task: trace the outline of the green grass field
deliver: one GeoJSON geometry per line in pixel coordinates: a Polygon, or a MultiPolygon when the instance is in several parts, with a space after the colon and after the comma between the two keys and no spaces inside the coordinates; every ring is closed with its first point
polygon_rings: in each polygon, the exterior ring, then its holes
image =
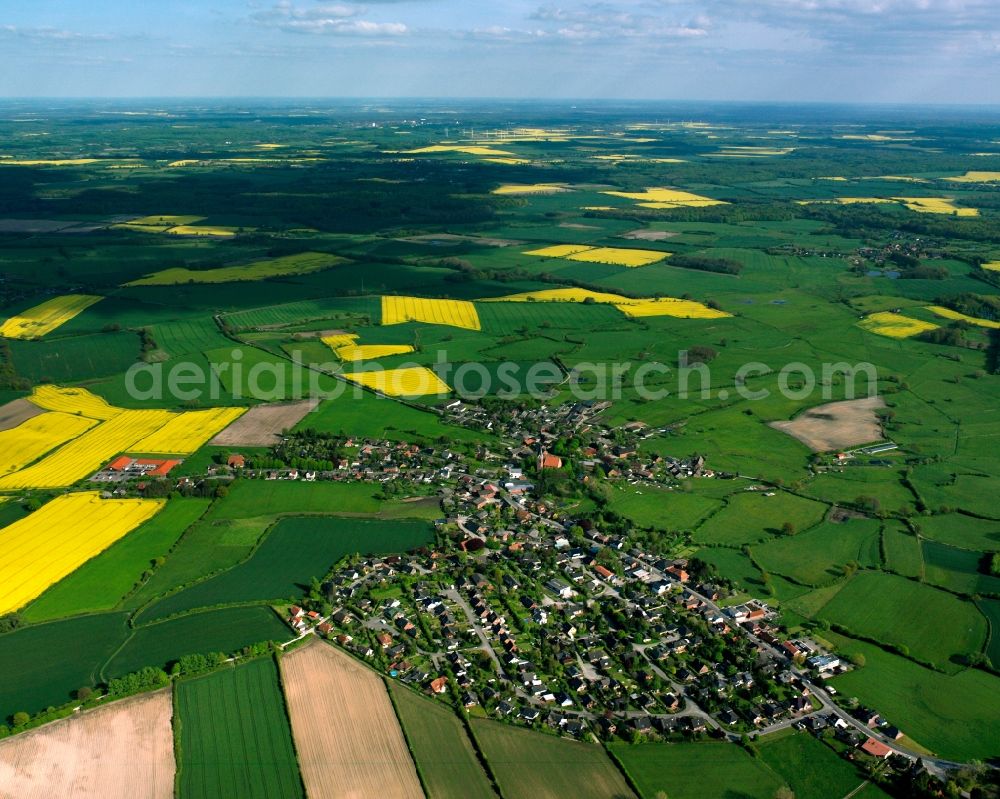
{"type": "Polygon", "coordinates": [[[882,548],[884,553],[886,569],[906,577],[921,578],[924,573],[924,562],[920,540],[898,523],[887,523],[884,528],[882,535],[882,548]]]}
{"type": "Polygon", "coordinates": [[[951,660],[954,656],[981,650],[986,638],[986,623],[975,606],[943,591],[895,575],[864,571],[858,573],[823,609],[820,616],[857,634],[871,639],[906,647],[914,657],[934,664],[940,668],[954,670],[951,660]]]}
{"type": "Polygon", "coordinates": [[[285,641],[293,637],[291,630],[267,607],[252,606],[221,609],[194,614],[137,628],[102,670],[105,678],[114,678],[150,666],[164,668],[185,654],[231,653],[251,644],[272,640],[285,641]]]}
{"type": "Polygon", "coordinates": [[[75,382],[81,380],[112,375],[126,370],[139,359],[140,343],[137,333],[118,332],[67,337],[40,341],[10,341],[12,360],[18,373],[35,381],[75,382]]]}
{"type": "Polygon", "coordinates": [[[742,492],[731,497],[724,508],[701,524],[695,532],[694,540],[700,543],[736,546],[765,539],[780,532],[784,522],[790,522],[799,531],[803,531],[821,521],[826,510],[822,503],[800,497],[784,492],[778,492],[773,496],[764,496],[764,492],[742,492]]]}
{"type": "Polygon", "coordinates": [[[795,535],[782,537],[752,548],[753,556],[766,570],[789,578],[804,585],[817,586],[840,578],[844,575],[843,567],[852,561],[864,565],[875,566],[879,564],[870,562],[873,545],[877,539],[879,528],[878,522],[871,520],[853,520],[841,523],[825,522],[817,527],[795,535]]]}
{"type": "Polygon", "coordinates": [[[1000,715],[1000,678],[979,670],[966,670],[951,676],[928,669],[873,645],[833,633],[824,633],[842,655],[862,654],[866,665],[834,679],[832,683],[842,695],[856,697],[867,706],[878,708],[881,714],[911,738],[942,757],[961,760],[990,758],[994,753],[1000,715]]]}
{"type": "Polygon", "coordinates": [[[479,761],[463,724],[456,714],[439,703],[427,699],[393,681],[390,685],[390,693],[428,799],[496,799],[497,795],[479,761]]]}
{"type": "Polygon", "coordinates": [[[268,658],[254,661],[205,676],[182,681],[176,685],[175,707],[179,717],[177,795],[182,799],[214,799],[225,796],[267,799],[297,799],[304,794],[277,672],[273,660],[268,658]]]}
{"type": "Polygon", "coordinates": [[[761,760],[783,779],[793,789],[796,799],[827,799],[847,796],[864,782],[865,778],[846,760],[837,755],[833,750],[807,733],[797,733],[787,730],[762,738],[758,743],[761,760]]]}
{"type": "Polygon", "coordinates": [[[32,623],[81,613],[113,609],[133,589],[156,558],[166,555],[177,540],[208,508],[209,500],[193,498],[177,498],[172,500],[152,519],[122,539],[46,592],[22,612],[24,618],[32,623]]]}
{"type": "Polygon", "coordinates": [[[809,482],[803,490],[809,495],[841,503],[853,503],[859,496],[871,496],[879,501],[881,508],[894,511],[913,506],[915,501],[912,493],[901,484],[899,473],[891,469],[857,467],[848,469],[842,473],[821,474],[809,482]]]}
{"type": "Polygon", "coordinates": [[[336,513],[343,515],[356,514],[377,514],[381,508],[381,503],[373,497],[378,488],[364,483],[351,483],[248,480],[234,483],[224,500],[214,507],[206,518],[210,520],[242,519],[283,514],[336,513]]]}
{"type": "Polygon", "coordinates": [[[49,706],[59,706],[71,700],[75,691],[82,687],[93,687],[100,681],[98,673],[101,665],[127,637],[124,614],[100,614],[32,626],[0,637],[0,723],[6,723],[9,716],[20,711],[35,713],[49,706]]]}
{"type": "Polygon", "coordinates": [[[487,720],[471,719],[473,733],[493,773],[497,778],[502,795],[507,799],[560,799],[571,796],[577,799],[624,799],[634,795],[601,746],[564,739],[487,720]]]}
{"type": "Polygon", "coordinates": [[[165,593],[216,572],[233,567],[248,557],[267,529],[282,515],[338,513],[344,515],[374,516],[381,513],[393,516],[408,503],[397,502],[384,504],[374,499],[374,487],[363,483],[313,483],[282,481],[236,481],[226,497],[216,502],[204,517],[187,532],[162,566],[157,569],[150,580],[127,601],[127,607],[136,609],[165,593]]]}
{"type": "Polygon", "coordinates": [[[640,488],[624,485],[610,494],[610,507],[617,513],[633,521],[639,526],[670,530],[687,530],[692,528],[704,517],[720,506],[718,500],[693,492],[671,491],[645,486],[640,488]]]}
{"type": "Polygon", "coordinates": [[[744,750],[729,743],[706,742],[673,744],[651,743],[632,745],[614,743],[609,745],[609,750],[638,788],[643,799],[652,799],[662,790],[672,799],[771,799],[784,782],[761,761],[753,758],[744,750]]]}
{"type": "Polygon", "coordinates": [[[917,521],[923,535],[942,543],[961,548],[984,550],[1000,550],[1000,521],[987,520],[962,514],[954,513],[921,518],[917,521]]]}
{"type": "Polygon", "coordinates": [[[984,552],[956,548],[935,541],[923,540],[922,545],[923,556],[925,563],[925,573],[927,581],[949,590],[971,595],[979,593],[988,594],[1000,594],[1000,577],[982,573],[981,566],[984,556],[984,552]]]}
{"type": "Polygon", "coordinates": [[[318,409],[304,418],[297,426],[297,430],[311,429],[324,433],[350,435],[361,437],[383,437],[390,440],[420,441],[478,441],[483,439],[483,434],[443,423],[439,417],[431,412],[418,410],[402,403],[388,399],[381,399],[364,391],[357,397],[350,390],[339,397],[323,401],[318,409]]]}
{"type": "Polygon", "coordinates": [[[167,597],[142,612],[137,619],[144,623],[201,607],[233,603],[253,603],[269,600],[296,600],[307,592],[312,578],[322,579],[332,565],[347,554],[367,554],[404,552],[433,542],[433,531],[427,523],[418,521],[388,521],[325,517],[288,517],[277,522],[248,560],[223,573],[167,597]]]}

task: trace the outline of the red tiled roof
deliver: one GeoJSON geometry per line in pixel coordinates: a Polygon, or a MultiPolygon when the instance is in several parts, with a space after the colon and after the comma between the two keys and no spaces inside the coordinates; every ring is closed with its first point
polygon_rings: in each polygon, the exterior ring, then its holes
{"type": "Polygon", "coordinates": [[[149,476],[159,477],[166,476],[175,467],[182,462],[179,460],[165,460],[159,462],[159,465],[149,472],[149,476]]]}
{"type": "Polygon", "coordinates": [[[120,456],[112,461],[107,467],[109,470],[120,471],[132,464],[133,459],[127,456],[120,456]]]}
{"type": "Polygon", "coordinates": [[[863,751],[875,757],[882,758],[888,757],[892,751],[888,746],[873,738],[869,738],[861,747],[863,751]]]}

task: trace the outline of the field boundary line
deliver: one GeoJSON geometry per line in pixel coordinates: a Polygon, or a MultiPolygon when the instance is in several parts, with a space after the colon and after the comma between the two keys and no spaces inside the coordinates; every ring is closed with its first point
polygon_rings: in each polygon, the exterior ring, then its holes
{"type": "Polygon", "coordinates": [[[392,686],[389,680],[385,675],[378,673],[388,696],[391,705],[398,725],[407,747],[408,752],[413,763],[421,788],[426,796],[430,796],[427,783],[426,778],[414,752],[410,737],[402,718],[392,690],[392,686]]]}
{"type": "Polygon", "coordinates": [[[281,668],[281,656],[284,650],[278,646],[271,655],[271,660],[274,666],[285,721],[288,726],[289,736],[300,786],[303,798],[308,795],[302,772],[300,757],[295,741],[291,726],[291,713],[288,703],[284,680],[284,675],[281,668]]]}
{"type": "Polygon", "coordinates": [[[462,724],[471,743],[477,758],[490,781],[493,788],[497,794],[502,799],[508,799],[501,787],[492,766],[472,728],[470,717],[466,713],[459,714],[462,724]]]}
{"type": "Polygon", "coordinates": [[[643,795],[634,779],[627,769],[624,764],[607,745],[607,741],[601,741],[600,745],[611,762],[620,773],[628,786],[634,793],[636,797],[642,797],[643,795]]]}

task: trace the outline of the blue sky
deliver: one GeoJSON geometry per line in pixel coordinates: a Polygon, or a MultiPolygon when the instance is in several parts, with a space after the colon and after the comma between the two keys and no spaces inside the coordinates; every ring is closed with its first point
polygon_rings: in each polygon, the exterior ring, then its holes
{"type": "Polygon", "coordinates": [[[385,0],[316,2],[312,0],[0,0],[0,96],[252,96],[602,98],[1000,104],[1000,0],[609,0],[602,2],[519,0],[385,0]]]}

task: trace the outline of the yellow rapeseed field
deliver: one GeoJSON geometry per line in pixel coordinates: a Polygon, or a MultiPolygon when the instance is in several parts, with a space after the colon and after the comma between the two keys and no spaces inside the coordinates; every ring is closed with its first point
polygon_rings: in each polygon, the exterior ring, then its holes
{"type": "Polygon", "coordinates": [[[21,339],[37,338],[51,332],[70,320],[89,307],[102,299],[102,296],[73,294],[53,298],[6,320],[0,327],[0,336],[21,339]]]}
{"type": "Polygon", "coordinates": [[[381,299],[381,325],[390,325],[411,322],[420,322],[430,324],[444,325],[473,330],[481,330],[481,324],[475,307],[471,302],[447,299],[431,299],[414,297],[385,295],[381,299]]]}
{"type": "Polygon", "coordinates": [[[230,237],[235,236],[237,232],[237,228],[231,227],[209,226],[181,225],[167,229],[165,232],[170,235],[193,236],[230,237]]]}
{"type": "Polygon", "coordinates": [[[0,165],[29,166],[70,166],[91,164],[98,162],[99,159],[89,158],[63,159],[11,159],[1,158],[0,165]]]}
{"type": "Polygon", "coordinates": [[[523,254],[542,257],[559,258],[564,258],[571,255],[593,249],[593,247],[586,245],[577,245],[565,244],[563,245],[556,245],[534,250],[524,252],[523,254]]]}
{"type": "Polygon", "coordinates": [[[492,147],[471,145],[467,146],[457,145],[433,145],[411,150],[403,152],[408,155],[444,153],[458,153],[470,155],[499,157],[502,156],[517,156],[512,152],[503,150],[499,150],[492,147]]]}
{"type": "Polygon", "coordinates": [[[356,343],[358,336],[354,334],[341,334],[322,338],[323,343],[328,345],[341,361],[356,361],[371,360],[394,355],[411,353],[415,350],[411,345],[399,344],[380,344],[360,345],[356,343]]]}
{"type": "Polygon", "coordinates": [[[201,216],[185,215],[152,215],[138,218],[117,225],[114,227],[138,227],[143,229],[154,228],[163,230],[180,225],[192,225],[203,220],[205,217],[201,216]]]}
{"type": "Polygon", "coordinates": [[[570,190],[564,185],[543,183],[539,184],[524,185],[510,184],[503,185],[493,190],[492,193],[498,195],[519,195],[542,194],[550,194],[564,192],[570,190]]]}
{"type": "Polygon", "coordinates": [[[898,197],[893,199],[903,203],[910,210],[921,213],[952,214],[962,217],[972,217],[980,215],[978,209],[972,208],[960,208],[955,205],[954,200],[943,198],[915,197],[898,197]]]}
{"type": "Polygon", "coordinates": [[[208,441],[242,415],[247,409],[242,407],[222,407],[209,409],[183,412],[173,418],[153,433],[129,446],[129,450],[138,453],[184,455],[192,454],[208,441]]]}
{"type": "Polygon", "coordinates": [[[991,261],[993,262],[988,262],[981,265],[983,269],[990,271],[1000,271],[1000,261],[991,261]]]}
{"type": "Polygon", "coordinates": [[[598,247],[579,252],[567,256],[567,260],[605,264],[628,267],[638,267],[650,265],[669,257],[670,253],[650,250],[607,247],[598,247]]]}
{"type": "Polygon", "coordinates": [[[321,337],[321,341],[335,351],[340,347],[348,346],[354,344],[358,338],[358,334],[337,334],[333,335],[321,337]]]}
{"type": "Polygon", "coordinates": [[[938,316],[951,320],[960,320],[976,326],[993,329],[1000,329],[1000,322],[970,316],[943,306],[932,305],[927,308],[938,316]]]}
{"type": "Polygon", "coordinates": [[[643,317],[666,316],[693,319],[715,319],[731,317],[729,313],[709,307],[697,301],[672,298],[659,298],[616,304],[615,307],[627,316],[639,318],[643,317]]]}
{"type": "Polygon", "coordinates": [[[871,314],[859,322],[859,326],[870,332],[893,338],[907,338],[931,330],[936,329],[938,325],[891,312],[880,312],[871,314]]]}
{"type": "Polygon", "coordinates": [[[481,300],[483,302],[583,302],[588,299],[600,304],[610,304],[627,316],[636,317],[668,316],[682,318],[694,318],[713,319],[730,317],[731,314],[709,307],[696,301],[673,298],[639,299],[630,298],[611,293],[599,292],[576,288],[564,288],[528,292],[481,300]]]}
{"type": "Polygon", "coordinates": [[[600,304],[615,304],[632,301],[627,298],[613,293],[599,292],[578,288],[559,288],[513,294],[500,297],[486,298],[479,302],[570,302],[581,303],[588,299],[600,304]]]}
{"type": "Polygon", "coordinates": [[[634,200],[642,207],[657,209],[666,209],[678,207],[707,207],[726,203],[721,201],[684,191],[666,188],[648,188],[641,192],[630,192],[608,191],[602,193],[613,196],[634,200]]]}
{"type": "Polygon", "coordinates": [[[186,268],[170,268],[125,284],[129,286],[155,286],[184,284],[189,282],[212,284],[243,281],[257,281],[269,278],[297,275],[320,271],[345,262],[346,259],[331,254],[308,252],[232,266],[203,270],[190,270],[186,268]]]}
{"type": "Polygon", "coordinates": [[[523,253],[527,255],[546,257],[565,258],[570,260],[630,267],[636,267],[645,266],[662,260],[671,254],[664,252],[640,249],[604,247],[596,247],[584,245],[556,245],[523,253]]]}
{"type": "Polygon", "coordinates": [[[19,610],[46,590],[157,513],[165,505],[165,500],[127,499],[102,500],[97,492],[78,492],[58,497],[30,515],[0,530],[0,615],[19,610]]]}
{"type": "Polygon", "coordinates": [[[962,217],[971,217],[980,215],[978,209],[972,208],[961,208],[955,205],[954,200],[946,198],[922,197],[894,197],[888,198],[866,197],[840,197],[829,200],[805,200],[797,201],[799,205],[817,204],[877,204],[900,203],[910,210],[921,213],[952,214],[962,217]]]}
{"type": "Polygon", "coordinates": [[[17,472],[0,478],[0,490],[14,490],[28,488],[59,488],[69,486],[89,476],[117,455],[131,448],[134,443],[150,435],[176,416],[168,411],[152,410],[122,410],[111,419],[94,427],[34,464],[17,472]]]}
{"type": "Polygon", "coordinates": [[[451,389],[428,367],[417,366],[408,368],[343,374],[344,378],[390,396],[407,397],[416,397],[448,393],[451,389]]]}
{"type": "Polygon", "coordinates": [[[84,389],[44,385],[36,388],[29,400],[51,412],[34,418],[41,420],[51,416],[61,417],[64,428],[75,432],[52,444],[59,447],[43,458],[0,478],[0,490],[67,487],[91,475],[116,456],[124,452],[189,455],[243,413],[246,408],[218,408],[178,413],[162,410],[127,410],[114,407],[84,389]]]}
{"type": "Polygon", "coordinates": [[[958,183],[981,183],[1000,182],[1000,172],[992,171],[968,171],[962,176],[944,178],[946,180],[958,183]]]}
{"type": "Polygon", "coordinates": [[[61,387],[50,384],[43,384],[35,388],[29,400],[38,406],[46,410],[55,411],[76,415],[98,420],[108,420],[120,413],[121,409],[111,406],[107,401],[83,388],[73,387],[61,387]]]}
{"type": "Polygon", "coordinates": [[[57,412],[47,412],[29,419],[12,429],[0,431],[0,475],[8,474],[24,467],[59,446],[81,435],[95,424],[95,420],[57,412]]]}

